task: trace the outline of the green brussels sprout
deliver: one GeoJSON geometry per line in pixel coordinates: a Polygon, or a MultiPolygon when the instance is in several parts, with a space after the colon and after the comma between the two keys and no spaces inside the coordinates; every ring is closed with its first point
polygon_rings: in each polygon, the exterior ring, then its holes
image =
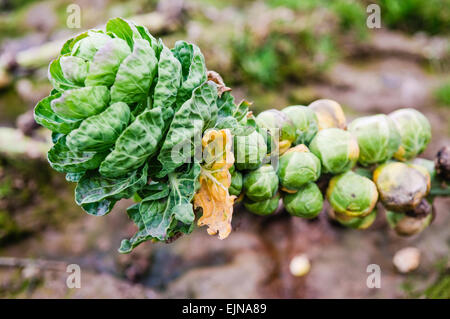
{"type": "Polygon", "coordinates": [[[330,214],[330,217],[338,222],[342,225],[350,228],[363,230],[368,228],[372,225],[375,220],[377,215],[377,211],[373,210],[372,212],[365,216],[361,217],[355,217],[337,213],[331,210],[330,214]]]}
{"type": "Polygon", "coordinates": [[[391,162],[379,166],[373,173],[373,180],[377,186],[381,200],[385,207],[392,210],[402,212],[413,210],[429,192],[430,188],[430,176],[427,170],[422,166],[397,162],[391,162]]]}
{"type": "Polygon", "coordinates": [[[296,190],[300,188],[304,185],[310,182],[315,181],[320,177],[321,169],[320,160],[315,155],[310,152],[307,147],[302,144],[290,149],[280,157],[279,164],[278,174],[280,182],[284,189],[289,190],[296,190]]]}
{"type": "Polygon", "coordinates": [[[387,116],[383,114],[357,118],[350,124],[348,129],[357,139],[360,152],[358,162],[364,166],[384,162],[391,158],[398,149],[401,141],[400,136],[393,121],[387,116]]]}
{"type": "Polygon", "coordinates": [[[305,218],[313,218],[317,216],[321,211],[323,207],[323,197],[321,191],[315,183],[308,183],[298,190],[296,193],[284,195],[283,199],[283,203],[286,209],[291,215],[300,217],[305,218]]]}
{"type": "Polygon", "coordinates": [[[241,192],[243,184],[243,177],[241,172],[234,170],[232,171],[234,172],[230,172],[231,174],[231,184],[228,190],[229,190],[229,194],[232,195],[239,196],[241,192]]]}
{"type": "Polygon", "coordinates": [[[247,198],[244,199],[244,207],[249,211],[255,214],[260,215],[269,215],[273,213],[277,210],[279,203],[280,197],[279,193],[276,193],[273,197],[265,200],[259,201],[253,201],[247,198]]]}
{"type": "Polygon", "coordinates": [[[330,181],[327,191],[327,197],[332,207],[337,213],[354,217],[362,217],[370,214],[375,206],[378,199],[378,193],[375,184],[369,179],[350,171],[334,177],[330,181]]]}
{"type": "Polygon", "coordinates": [[[397,160],[404,161],[412,159],[425,150],[431,138],[431,127],[429,122],[425,116],[417,110],[409,108],[400,109],[389,114],[389,116],[393,121],[401,137],[401,142],[400,146],[394,155],[397,160]]]}
{"type": "Polygon", "coordinates": [[[313,110],[305,106],[299,105],[292,106],[288,106],[281,111],[288,116],[296,127],[296,133],[297,137],[294,143],[295,145],[302,144],[309,144],[318,131],[318,120],[316,115],[313,110]]]}
{"type": "Polygon", "coordinates": [[[282,154],[287,150],[296,139],[296,127],[286,114],[278,110],[274,109],[272,109],[265,111],[261,112],[256,118],[256,122],[259,127],[270,131],[271,135],[277,134],[278,138],[279,146],[279,153],[282,154]]]}
{"type": "Polygon", "coordinates": [[[235,163],[237,170],[250,170],[255,169],[261,166],[265,156],[267,152],[267,146],[264,140],[263,136],[256,131],[246,136],[235,136],[235,147],[234,145],[235,163]]]}
{"type": "Polygon", "coordinates": [[[327,99],[320,99],[313,102],[308,107],[313,110],[317,116],[318,120],[318,124],[319,130],[330,128],[335,128],[346,129],[346,120],[345,115],[340,104],[335,101],[327,99]]]}
{"type": "Polygon", "coordinates": [[[269,199],[274,196],[277,191],[278,187],[278,177],[273,167],[269,164],[265,164],[257,169],[249,172],[244,176],[243,187],[246,196],[250,199],[254,201],[259,201],[269,199]]]}
{"type": "Polygon", "coordinates": [[[350,169],[355,165],[359,155],[359,147],[356,138],[350,133],[341,129],[335,128],[329,128],[319,131],[310,144],[310,151],[320,159],[322,164],[322,168],[325,173],[337,174],[342,173],[350,169]]]}
{"type": "Polygon", "coordinates": [[[387,210],[386,213],[386,218],[390,227],[395,231],[397,235],[402,236],[411,236],[417,234],[421,232],[430,225],[433,218],[431,213],[425,216],[416,217],[410,216],[404,213],[395,212],[387,210]]]}

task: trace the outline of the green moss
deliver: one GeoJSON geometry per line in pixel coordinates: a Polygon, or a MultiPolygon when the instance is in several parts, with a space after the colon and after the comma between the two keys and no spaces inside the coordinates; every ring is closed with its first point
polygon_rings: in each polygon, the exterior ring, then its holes
{"type": "Polygon", "coordinates": [[[430,299],[450,299],[450,274],[448,274],[438,279],[438,281],[428,288],[427,288],[425,292],[425,296],[430,299]]]}
{"type": "Polygon", "coordinates": [[[425,1],[421,0],[403,0],[399,1],[385,0],[379,0],[377,1],[381,8],[382,20],[384,24],[393,29],[397,29],[412,33],[424,31],[430,34],[449,33],[450,17],[450,0],[429,0],[425,1]]]}
{"type": "Polygon", "coordinates": [[[0,181],[0,199],[4,198],[11,194],[12,190],[12,182],[10,178],[6,177],[0,181]]]}
{"type": "Polygon", "coordinates": [[[439,103],[446,106],[450,106],[450,82],[446,82],[448,83],[445,83],[439,87],[434,91],[434,96],[438,103],[439,103]]]}

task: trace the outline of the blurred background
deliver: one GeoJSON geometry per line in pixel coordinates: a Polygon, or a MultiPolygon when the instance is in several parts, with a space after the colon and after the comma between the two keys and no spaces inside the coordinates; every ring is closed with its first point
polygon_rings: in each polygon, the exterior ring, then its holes
{"type": "Polygon", "coordinates": [[[52,90],[47,78],[47,65],[57,54],[64,40],[86,29],[102,26],[109,18],[121,16],[147,26],[153,35],[160,37],[171,47],[177,39],[185,39],[196,43],[204,53],[208,68],[219,72],[238,100],[244,98],[253,102],[252,110],[256,113],[268,108],[282,108],[291,104],[307,104],[318,98],[332,98],[342,105],[348,118],[381,112],[388,113],[401,107],[414,107],[424,113],[432,123],[433,139],[423,156],[432,160],[439,148],[450,143],[450,0],[334,0],[231,0],[137,0],[133,1],[103,0],[66,1],[0,0],[0,298],[378,298],[450,298],[450,200],[441,198],[435,201],[437,216],[433,224],[421,234],[407,239],[396,236],[388,227],[381,213],[370,229],[363,231],[345,229],[330,223],[323,212],[318,220],[308,221],[282,214],[269,217],[253,216],[237,205],[234,213],[232,234],[224,242],[209,236],[203,228],[170,244],[143,244],[128,256],[116,253],[121,240],[135,232],[125,213],[128,202],[120,202],[111,214],[104,218],[88,216],[73,201],[73,184],[66,182],[63,175],[51,170],[45,159],[49,134],[33,122],[32,108],[52,90]],[[396,251],[406,246],[418,247],[422,254],[419,269],[407,275],[397,273],[391,261],[396,251]],[[298,254],[307,254],[311,264],[311,271],[305,277],[294,277],[289,270],[290,261],[298,254]],[[66,264],[81,265],[81,289],[69,289],[66,285],[66,264]],[[381,29],[369,29],[366,25],[367,7],[372,2],[381,7],[381,29]],[[381,289],[369,289],[366,284],[368,264],[378,264],[381,268],[381,289]],[[81,11],[80,29],[68,28],[68,7],[76,3],[81,11]]]}

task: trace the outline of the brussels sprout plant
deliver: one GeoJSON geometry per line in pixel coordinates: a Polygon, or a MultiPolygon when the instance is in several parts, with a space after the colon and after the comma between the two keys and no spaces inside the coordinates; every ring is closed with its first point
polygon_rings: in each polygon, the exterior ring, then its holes
{"type": "Polygon", "coordinates": [[[336,128],[330,128],[319,131],[310,144],[310,151],[320,159],[324,173],[338,174],[342,173],[354,167],[359,157],[359,147],[356,139],[350,132],[336,128]]]}
{"type": "Polygon", "coordinates": [[[319,130],[330,128],[335,128],[346,129],[347,125],[345,115],[340,104],[335,101],[328,99],[322,99],[312,102],[308,107],[313,110],[317,116],[318,120],[318,124],[319,130]]]}
{"type": "Polygon", "coordinates": [[[294,193],[286,194],[283,198],[283,203],[286,209],[291,215],[299,217],[308,218],[312,218],[316,217],[322,211],[323,205],[323,196],[320,190],[316,184],[311,182],[305,185],[299,189],[294,193]]]}
{"type": "Polygon", "coordinates": [[[350,124],[348,129],[357,139],[360,153],[359,154],[358,162],[365,166],[384,162],[391,158],[398,149],[401,141],[400,136],[394,123],[389,117],[383,114],[379,114],[379,115],[357,118],[350,124]]]}
{"type": "Polygon", "coordinates": [[[389,116],[393,121],[401,137],[401,142],[400,146],[393,156],[400,161],[410,160],[424,151],[428,144],[431,138],[431,127],[427,118],[417,110],[409,108],[405,108],[392,112],[389,116]]]}
{"type": "Polygon", "coordinates": [[[375,220],[378,192],[381,203],[388,209],[387,220],[397,233],[410,235],[419,232],[431,222],[433,196],[448,196],[449,148],[442,149],[436,163],[412,160],[425,149],[431,138],[430,123],[418,110],[402,109],[387,115],[378,115],[356,119],[347,127],[344,112],[336,101],[319,99],[308,106],[289,106],[281,111],[272,109],[253,116],[246,101],[237,103],[217,72],[207,70],[203,55],[196,45],[178,40],[172,49],[150,34],[146,28],[116,17],[108,22],[104,30],[90,30],[68,40],[63,46],[58,57],[49,64],[48,76],[54,90],[36,105],[34,112],[36,122],[52,131],[53,146],[47,154],[52,169],[65,174],[67,181],[76,183],[75,202],[90,215],[99,216],[107,215],[119,200],[132,197],[136,202],[127,209],[127,214],[137,227],[135,235],[122,241],[119,251],[126,254],[143,242],[170,241],[194,230],[195,226],[207,226],[207,233],[223,239],[230,234],[232,227],[233,205],[242,199],[246,210],[259,215],[269,215],[277,211],[281,198],[287,212],[294,217],[315,218],[322,212],[324,196],[317,185],[323,185],[332,208],[332,218],[350,228],[365,229],[375,220]],[[410,163],[392,162],[392,157],[410,163]],[[279,163],[272,163],[273,158],[279,158],[279,163]],[[355,167],[357,162],[366,168],[355,167]]]}
{"type": "Polygon", "coordinates": [[[422,166],[397,162],[393,162],[379,166],[374,172],[373,179],[377,186],[381,200],[386,208],[403,212],[414,209],[428,193],[430,189],[430,176],[427,170],[422,166]]]}
{"type": "Polygon", "coordinates": [[[277,210],[279,203],[280,199],[280,195],[281,194],[277,193],[271,198],[259,201],[253,201],[249,199],[248,198],[244,199],[244,205],[246,209],[255,214],[259,215],[263,215],[263,216],[272,214],[273,213],[277,210]]]}
{"type": "Polygon", "coordinates": [[[282,110],[293,123],[296,128],[296,139],[294,142],[295,145],[302,144],[309,144],[318,131],[318,120],[317,116],[314,111],[310,108],[300,105],[295,105],[293,106],[289,106],[283,109],[282,110]]]}
{"type": "Polygon", "coordinates": [[[336,176],[331,179],[327,191],[327,198],[336,213],[342,214],[347,216],[356,217],[364,217],[372,212],[378,199],[378,193],[375,184],[370,179],[350,171],[336,176]]]}
{"type": "Polygon", "coordinates": [[[315,155],[310,152],[307,147],[302,144],[295,147],[291,148],[280,157],[279,162],[278,176],[279,176],[281,186],[287,191],[292,190],[297,190],[304,185],[310,182],[316,181],[319,177],[321,173],[321,167],[320,160],[315,155]]]}
{"type": "Polygon", "coordinates": [[[259,127],[265,129],[269,131],[272,137],[278,137],[278,140],[275,140],[275,143],[279,143],[278,145],[279,149],[279,153],[282,154],[296,141],[296,127],[288,116],[284,113],[280,111],[275,109],[271,109],[263,112],[259,114],[256,118],[256,122],[259,127]]]}
{"type": "Polygon", "coordinates": [[[270,165],[267,164],[262,166],[255,170],[251,171],[244,176],[243,189],[245,193],[245,196],[254,201],[266,200],[274,196],[278,189],[278,178],[274,168],[270,165]]]}

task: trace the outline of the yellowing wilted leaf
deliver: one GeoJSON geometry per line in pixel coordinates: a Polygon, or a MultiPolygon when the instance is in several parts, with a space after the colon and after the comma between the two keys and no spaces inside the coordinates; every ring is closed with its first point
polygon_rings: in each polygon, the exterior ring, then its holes
{"type": "Polygon", "coordinates": [[[203,155],[204,161],[199,179],[200,183],[200,188],[194,197],[194,207],[197,208],[201,207],[203,214],[198,221],[199,226],[208,225],[208,234],[213,235],[218,234],[220,239],[227,238],[231,231],[231,222],[232,218],[234,201],[236,197],[229,194],[228,189],[231,184],[231,175],[229,171],[234,162],[234,157],[231,151],[232,139],[231,132],[227,129],[222,130],[211,130],[205,133],[202,139],[203,155]]]}

